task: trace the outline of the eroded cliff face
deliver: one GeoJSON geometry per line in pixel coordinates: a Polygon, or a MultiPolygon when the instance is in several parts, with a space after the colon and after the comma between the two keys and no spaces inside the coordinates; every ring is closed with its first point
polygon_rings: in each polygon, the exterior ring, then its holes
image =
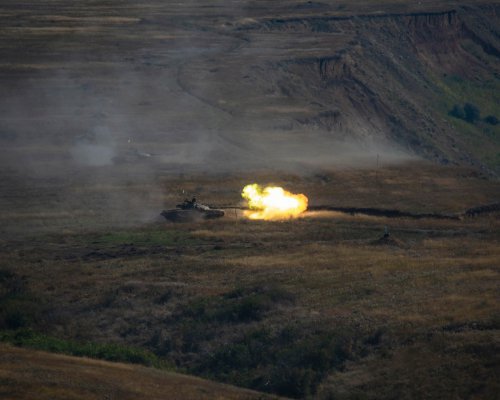
{"type": "MultiPolygon", "coordinates": [[[[479,88],[486,82],[499,88],[499,6],[478,7],[464,7],[447,11],[427,13],[367,15],[344,17],[317,17],[261,20],[238,26],[236,30],[250,42],[262,40],[263,36],[280,38],[284,37],[309,38],[313,55],[305,57],[306,51],[298,51],[291,57],[277,53],[260,63],[252,59],[254,79],[259,87],[306,111],[301,115],[289,116],[296,129],[325,131],[327,135],[372,144],[378,142],[393,143],[411,153],[444,163],[451,162],[484,165],[481,155],[483,145],[475,150],[448,118],[446,109],[453,100],[471,101],[465,92],[451,94],[443,81],[452,76],[479,88]]],[[[498,138],[479,134],[476,139],[498,149],[498,138]]],[[[492,98],[489,110],[499,109],[492,98]]]]}

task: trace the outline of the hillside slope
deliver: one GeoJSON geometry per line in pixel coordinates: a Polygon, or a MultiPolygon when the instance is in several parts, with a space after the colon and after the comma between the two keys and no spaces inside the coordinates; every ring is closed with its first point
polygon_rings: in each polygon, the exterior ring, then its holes
{"type": "Polygon", "coordinates": [[[498,17],[500,8],[494,5],[478,7],[461,6],[441,11],[366,14],[345,16],[293,15],[285,18],[267,17],[241,22],[227,31],[240,33],[246,43],[223,60],[214,59],[207,64],[191,63],[183,68],[182,76],[191,91],[207,102],[224,99],[223,108],[232,115],[273,121],[258,137],[263,146],[257,148],[264,152],[270,141],[269,136],[293,141],[299,134],[305,145],[294,156],[298,158],[305,149],[328,158],[334,151],[324,154],[313,143],[322,145],[333,139],[359,146],[360,150],[398,149],[443,163],[453,162],[465,164],[488,165],[495,168],[500,144],[498,126],[484,123],[466,123],[447,114],[455,104],[473,103],[484,113],[499,116],[499,68],[498,17]],[[214,98],[204,89],[205,85],[195,79],[202,76],[203,81],[228,82],[217,86],[218,96],[214,98]],[[207,76],[202,74],[202,69],[215,72],[207,76]]]}
{"type": "Polygon", "coordinates": [[[494,118],[499,118],[499,2],[420,1],[348,2],[283,2],[255,1],[178,3],[151,1],[144,5],[110,0],[106,3],[53,1],[44,5],[4,1],[0,9],[0,86],[4,95],[0,100],[0,138],[4,152],[3,163],[27,168],[60,171],[60,166],[103,165],[124,162],[146,162],[160,164],[165,168],[199,164],[215,169],[345,164],[356,165],[379,154],[383,160],[390,161],[420,157],[444,163],[472,164],[498,172],[500,157],[499,127],[494,118]],[[474,105],[481,115],[469,122],[448,115],[455,105],[461,109],[466,102],[474,105]]]}
{"type": "Polygon", "coordinates": [[[103,399],[107,398],[128,399],[217,399],[261,399],[274,397],[197,378],[143,367],[54,354],[0,345],[0,397],[8,399],[76,399],[103,399]]]}

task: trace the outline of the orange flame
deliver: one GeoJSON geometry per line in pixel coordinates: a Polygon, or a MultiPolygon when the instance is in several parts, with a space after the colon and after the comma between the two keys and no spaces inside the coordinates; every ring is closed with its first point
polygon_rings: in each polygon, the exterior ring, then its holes
{"type": "Polygon", "coordinates": [[[250,211],[245,211],[245,215],[251,219],[275,220],[291,218],[296,218],[307,209],[308,199],[304,194],[293,194],[280,187],[267,187],[263,188],[257,184],[251,184],[244,187],[242,193],[242,197],[248,201],[250,211]]]}

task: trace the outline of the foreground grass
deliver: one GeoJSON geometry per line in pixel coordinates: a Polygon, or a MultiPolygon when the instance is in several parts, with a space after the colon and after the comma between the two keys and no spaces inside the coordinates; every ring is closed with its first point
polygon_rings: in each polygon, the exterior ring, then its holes
{"type": "Polygon", "coordinates": [[[3,320],[2,325],[20,330],[1,334],[10,343],[58,352],[154,365],[163,360],[194,374],[263,391],[299,398],[311,396],[326,398],[372,390],[383,399],[393,393],[418,393],[418,381],[425,381],[429,398],[445,398],[441,381],[452,386],[457,378],[463,383],[455,393],[475,390],[482,395],[490,394],[496,343],[492,338],[498,329],[496,290],[500,252],[496,239],[497,222],[488,218],[460,221],[413,220],[314,214],[309,218],[286,222],[253,222],[232,219],[174,227],[185,240],[159,247],[157,239],[161,225],[117,235],[121,240],[102,242],[102,234],[66,236],[64,245],[34,245],[29,253],[17,254],[16,247],[4,248],[4,265],[14,266],[4,272],[2,305],[14,304],[19,317],[3,320]],[[414,357],[418,357],[417,379],[393,386],[391,376],[414,357]],[[436,351],[448,360],[431,376],[425,371],[435,364],[436,351]],[[382,244],[378,240],[387,224],[395,242],[382,244]],[[24,330],[29,327],[46,332],[58,332],[58,339],[24,330]],[[102,249],[98,254],[80,250],[89,243],[102,249]],[[368,372],[378,364],[387,370],[385,374],[368,372]],[[357,373],[369,375],[361,386],[355,378],[357,373]],[[476,386],[475,369],[481,370],[482,385],[476,386]],[[98,345],[89,343],[124,343],[120,345],[98,345]],[[32,308],[34,303],[42,304],[41,309],[32,308]]]}
{"type": "MultiPolygon", "coordinates": [[[[253,389],[296,398],[421,398],[491,398],[497,381],[494,366],[497,361],[499,320],[497,294],[499,248],[498,243],[499,220],[495,215],[463,220],[394,219],[316,212],[294,221],[266,222],[244,220],[236,214],[223,219],[190,224],[150,223],[142,226],[93,232],[33,234],[33,240],[4,240],[0,247],[0,324],[4,341],[28,347],[151,365],[164,361],[192,374],[253,389]],[[387,226],[392,240],[379,240],[387,226]]],[[[437,176],[430,169],[404,172],[408,177],[419,175],[422,185],[407,184],[397,170],[389,169],[379,174],[380,186],[369,187],[369,178],[350,170],[308,179],[284,177],[286,187],[308,194],[318,204],[346,203],[350,194],[361,193],[355,200],[364,207],[378,190],[392,207],[415,211],[456,211],[491,200],[499,188],[497,183],[463,170],[437,176]]],[[[182,184],[203,186],[209,202],[214,204],[220,180],[191,178],[182,184]]],[[[226,180],[227,187],[236,187],[245,179],[232,177],[226,180]]],[[[219,201],[234,202],[232,190],[219,201]]]]}
{"type": "Polygon", "coordinates": [[[176,400],[221,399],[243,400],[258,399],[271,399],[275,397],[175,373],[134,365],[94,360],[11,347],[0,343],[0,396],[3,398],[51,400],[93,400],[109,398],[116,398],[127,400],[172,399],[176,400]]]}

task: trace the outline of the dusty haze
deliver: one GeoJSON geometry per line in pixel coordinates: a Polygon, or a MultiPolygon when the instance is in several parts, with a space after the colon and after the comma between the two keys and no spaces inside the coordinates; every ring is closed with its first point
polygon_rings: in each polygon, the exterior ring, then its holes
{"type": "Polygon", "coordinates": [[[498,149],[498,128],[485,125],[471,127],[450,119],[447,112],[453,102],[469,98],[456,84],[484,86],[484,97],[472,96],[484,114],[496,114],[499,106],[494,93],[498,83],[498,46],[494,35],[499,6],[486,4],[467,6],[451,1],[436,6],[426,1],[410,7],[391,1],[375,10],[360,0],[347,7],[332,1],[323,3],[242,1],[228,2],[150,2],[147,7],[130,3],[110,3],[104,10],[97,4],[69,5],[63,2],[27,8],[13,1],[6,1],[0,10],[0,89],[0,127],[3,209],[12,209],[23,205],[24,210],[40,210],[48,205],[51,210],[107,210],[104,214],[119,219],[125,214],[152,216],[165,204],[165,196],[179,197],[161,183],[161,176],[195,173],[222,174],[268,169],[286,173],[313,174],[324,168],[375,168],[380,165],[424,158],[439,163],[472,165],[495,174],[498,149]]]}

